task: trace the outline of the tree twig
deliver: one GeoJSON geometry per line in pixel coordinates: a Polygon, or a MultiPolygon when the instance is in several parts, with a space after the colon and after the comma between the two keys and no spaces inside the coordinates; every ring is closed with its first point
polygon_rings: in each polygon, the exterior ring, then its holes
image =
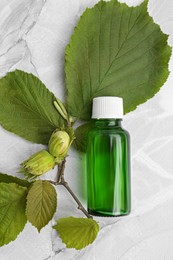
{"type": "Polygon", "coordinates": [[[61,167],[60,178],[61,182],[63,178],[64,181],[64,173],[66,161],[65,157],[64,160],[62,162],[61,167]]]}
{"type": "Polygon", "coordinates": [[[66,188],[66,189],[71,195],[76,202],[78,206],[78,209],[82,211],[86,216],[88,218],[92,218],[92,217],[85,209],[79,200],[71,189],[66,181],[62,181],[61,184],[62,185],[66,188]]]}
{"type": "Polygon", "coordinates": [[[57,181],[47,180],[48,181],[52,184],[55,185],[61,185],[65,187],[65,188],[71,195],[76,202],[78,206],[78,209],[82,211],[85,215],[88,218],[92,218],[92,217],[86,210],[83,206],[82,204],[71,189],[68,184],[65,180],[64,178],[64,174],[66,159],[64,159],[61,164],[58,165],[58,174],[57,181]]]}
{"type": "Polygon", "coordinates": [[[57,176],[58,174],[57,178],[57,182],[59,182],[60,181],[62,168],[62,163],[59,163],[58,165],[58,169],[57,176]]]}

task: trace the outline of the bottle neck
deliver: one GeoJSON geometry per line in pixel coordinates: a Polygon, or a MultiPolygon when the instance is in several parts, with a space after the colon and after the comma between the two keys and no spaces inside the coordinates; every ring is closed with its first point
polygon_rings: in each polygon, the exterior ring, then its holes
{"type": "Polygon", "coordinates": [[[106,126],[111,127],[121,127],[121,123],[122,119],[107,119],[103,118],[105,119],[99,118],[101,119],[94,119],[95,121],[95,125],[99,127],[106,127],[104,126],[108,127],[106,126]]]}

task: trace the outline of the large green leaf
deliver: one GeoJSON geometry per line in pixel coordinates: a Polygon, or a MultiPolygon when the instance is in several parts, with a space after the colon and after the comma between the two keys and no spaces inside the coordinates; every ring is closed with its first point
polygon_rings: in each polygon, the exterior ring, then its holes
{"type": "Polygon", "coordinates": [[[27,221],[25,213],[26,199],[27,189],[26,187],[22,187],[15,183],[0,183],[0,246],[7,244],[11,241],[15,240],[17,236],[23,229],[27,221]]]}
{"type": "Polygon", "coordinates": [[[31,74],[21,71],[17,70],[7,74],[4,78],[0,79],[0,122],[5,129],[14,133],[30,141],[38,143],[47,144],[51,134],[56,128],[62,124],[62,119],[53,104],[55,97],[45,86],[38,78],[31,74]]]}
{"type": "Polygon", "coordinates": [[[44,226],[48,224],[48,223],[52,218],[56,210],[57,204],[57,195],[54,187],[47,181],[46,181],[39,180],[34,182],[30,189],[28,193],[27,200],[26,212],[27,218],[30,222],[33,225],[37,228],[39,232],[44,226]]]}
{"type": "Polygon", "coordinates": [[[108,2],[101,1],[91,9],[86,9],[75,29],[69,44],[66,49],[66,62],[65,66],[66,76],[67,98],[67,103],[70,114],[86,120],[90,119],[92,99],[97,96],[121,96],[124,100],[124,109],[126,113],[135,109],[139,104],[143,103],[153,96],[160,88],[166,80],[168,76],[168,63],[171,53],[171,49],[167,44],[167,37],[153,21],[147,11],[147,5],[148,1],[145,0],[140,6],[134,7],[129,7],[125,4],[120,3],[116,0],[108,2]]]}
{"type": "Polygon", "coordinates": [[[32,184],[31,183],[24,179],[21,179],[7,174],[1,173],[0,174],[0,183],[4,182],[5,183],[15,183],[21,186],[28,187],[32,184]]]}
{"type": "Polygon", "coordinates": [[[57,224],[53,227],[59,234],[63,242],[66,244],[67,248],[74,248],[78,250],[82,249],[83,248],[92,243],[95,239],[99,230],[99,226],[97,222],[96,221],[92,219],[80,218],[69,217],[67,218],[62,218],[57,220],[57,224]]]}

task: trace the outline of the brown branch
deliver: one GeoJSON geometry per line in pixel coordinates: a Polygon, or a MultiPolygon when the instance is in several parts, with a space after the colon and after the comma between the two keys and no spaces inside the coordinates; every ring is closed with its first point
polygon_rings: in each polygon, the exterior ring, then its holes
{"type": "Polygon", "coordinates": [[[78,206],[78,209],[82,211],[85,215],[88,218],[92,218],[92,217],[86,210],[83,206],[82,204],[71,189],[68,184],[65,180],[64,178],[64,174],[66,159],[64,159],[61,164],[58,165],[58,174],[57,181],[47,180],[48,181],[52,184],[55,185],[61,185],[65,187],[66,189],[71,195],[76,202],[78,206]]]}
{"type": "Polygon", "coordinates": [[[64,174],[65,168],[66,160],[65,158],[62,162],[61,166],[61,170],[60,177],[61,180],[64,179],[64,174]]]}
{"type": "Polygon", "coordinates": [[[76,202],[78,206],[78,209],[82,211],[86,216],[88,218],[92,218],[92,217],[85,209],[79,200],[73,192],[66,181],[63,180],[61,183],[61,186],[62,184],[71,195],[76,202]]]}
{"type": "Polygon", "coordinates": [[[61,164],[60,162],[58,165],[58,174],[57,172],[58,176],[57,179],[57,183],[59,183],[61,178],[62,173],[63,174],[66,161],[66,159],[64,159],[61,164]]]}

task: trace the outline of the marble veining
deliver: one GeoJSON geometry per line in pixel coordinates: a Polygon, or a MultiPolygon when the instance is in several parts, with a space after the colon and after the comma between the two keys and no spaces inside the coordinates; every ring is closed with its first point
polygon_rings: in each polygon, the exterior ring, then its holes
{"type": "MultiPolygon", "coordinates": [[[[82,216],[82,213],[77,210],[76,205],[71,198],[62,187],[57,187],[58,197],[58,209],[52,221],[39,233],[29,222],[25,227],[24,231],[18,236],[17,240],[5,246],[0,249],[0,259],[5,260],[100,260],[108,259],[113,260],[173,260],[173,249],[172,245],[173,235],[173,162],[172,158],[173,150],[173,108],[172,104],[173,94],[172,84],[173,80],[173,60],[171,56],[169,78],[160,91],[154,98],[139,106],[137,110],[125,116],[123,126],[131,132],[132,178],[132,213],[128,217],[116,218],[95,218],[100,222],[101,230],[95,242],[91,245],[80,251],[73,249],[66,249],[55,231],[51,227],[58,217],[73,216],[82,216]]],[[[41,79],[51,91],[55,93],[59,98],[64,99],[64,51],[72,33],[74,27],[85,8],[93,6],[98,0],[9,0],[1,0],[0,5],[0,77],[4,76],[7,72],[18,69],[33,73],[41,79]]],[[[0,128],[0,171],[15,175],[18,169],[18,165],[31,154],[41,149],[42,145],[32,144],[0,128]]],[[[169,0],[149,0],[148,10],[154,21],[160,25],[163,31],[169,35],[168,43],[173,46],[173,3],[169,0]]],[[[72,149],[69,154],[66,170],[66,178],[73,189],[86,206],[86,195],[83,191],[83,186],[85,175],[81,170],[81,162],[86,158],[72,149]]],[[[143,1],[137,0],[120,1],[125,2],[131,6],[143,1]]],[[[53,170],[46,174],[46,178],[54,178],[55,171],[53,170]]]]}

